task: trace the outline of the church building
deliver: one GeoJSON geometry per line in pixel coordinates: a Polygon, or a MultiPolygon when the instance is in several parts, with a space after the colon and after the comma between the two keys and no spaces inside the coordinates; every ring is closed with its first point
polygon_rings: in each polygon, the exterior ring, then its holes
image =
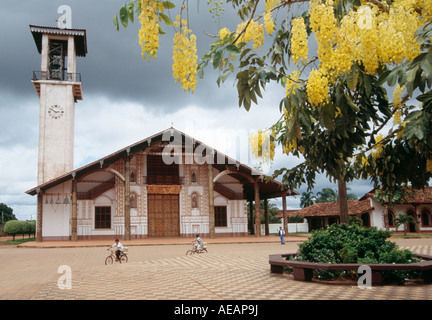
{"type": "Polygon", "coordinates": [[[172,127],[162,131],[95,161],[79,168],[73,167],[74,113],[75,103],[83,98],[80,74],[76,73],[76,59],[87,54],[86,30],[74,29],[29,26],[37,48],[42,57],[41,70],[33,73],[32,83],[40,99],[38,172],[37,186],[25,192],[37,198],[37,219],[36,240],[70,240],[110,238],[132,239],[151,237],[190,237],[198,233],[206,237],[248,235],[249,230],[260,237],[261,214],[266,216],[267,212],[261,212],[259,201],[281,197],[285,208],[286,197],[299,193],[286,189],[277,181],[267,182],[264,175],[172,127]]]}

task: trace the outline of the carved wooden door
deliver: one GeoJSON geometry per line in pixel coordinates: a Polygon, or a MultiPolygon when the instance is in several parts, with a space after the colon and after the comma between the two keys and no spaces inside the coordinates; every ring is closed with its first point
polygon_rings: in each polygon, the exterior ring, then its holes
{"type": "Polygon", "coordinates": [[[149,237],[175,237],[180,235],[179,200],[179,194],[148,194],[148,233],[149,237]]]}

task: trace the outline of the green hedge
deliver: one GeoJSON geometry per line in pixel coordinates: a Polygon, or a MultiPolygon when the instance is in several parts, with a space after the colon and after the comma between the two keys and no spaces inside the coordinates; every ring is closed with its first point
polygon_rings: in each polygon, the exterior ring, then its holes
{"type": "MultiPolygon", "coordinates": [[[[299,250],[296,260],[325,263],[356,263],[360,264],[375,263],[411,263],[419,261],[410,250],[400,250],[395,243],[385,240],[391,236],[391,232],[386,230],[379,230],[375,228],[368,228],[360,226],[357,224],[334,224],[323,230],[313,231],[311,237],[307,240],[299,245],[299,250]]],[[[384,283],[403,283],[406,279],[419,277],[419,272],[401,271],[385,271],[382,273],[384,283]]],[[[346,272],[341,271],[333,272],[318,270],[314,274],[321,279],[326,279],[347,276],[346,272]]],[[[351,274],[350,277],[357,277],[357,274],[351,274]]]]}
{"type": "Polygon", "coordinates": [[[36,225],[35,221],[26,221],[14,220],[10,220],[5,223],[4,228],[4,233],[13,236],[13,240],[15,240],[15,236],[18,235],[26,235],[31,236],[29,235],[34,235],[36,230],[36,225]]]}

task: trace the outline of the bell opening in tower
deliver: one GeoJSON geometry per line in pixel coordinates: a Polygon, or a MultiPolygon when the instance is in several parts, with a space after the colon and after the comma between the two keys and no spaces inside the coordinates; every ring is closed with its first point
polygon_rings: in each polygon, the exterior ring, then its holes
{"type": "Polygon", "coordinates": [[[67,41],[55,40],[51,40],[49,46],[49,80],[65,80],[65,74],[67,74],[67,64],[66,60],[67,46],[67,41]]]}

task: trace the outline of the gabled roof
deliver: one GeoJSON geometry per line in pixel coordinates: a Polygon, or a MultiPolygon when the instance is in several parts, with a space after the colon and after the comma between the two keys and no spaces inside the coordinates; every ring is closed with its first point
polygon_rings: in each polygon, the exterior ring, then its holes
{"type": "Polygon", "coordinates": [[[284,195],[298,195],[298,191],[287,190],[282,183],[275,180],[270,182],[266,182],[264,174],[248,166],[243,164],[195,139],[176,129],[171,127],[156,134],[135,143],[117,151],[100,159],[90,163],[26,191],[30,195],[36,195],[39,190],[46,190],[64,182],[77,178],[107,167],[125,156],[141,151],[150,146],[158,142],[163,142],[170,143],[169,139],[177,134],[181,135],[183,151],[184,152],[184,145],[186,141],[190,142],[194,145],[195,149],[200,146],[205,150],[211,151],[214,161],[213,167],[217,168],[219,171],[230,170],[230,175],[234,177],[244,184],[244,193],[246,199],[254,199],[254,192],[253,183],[249,180],[243,177],[248,176],[258,179],[261,199],[280,197],[284,195]]]}
{"type": "MultiPolygon", "coordinates": [[[[339,202],[327,202],[325,203],[317,203],[294,212],[290,212],[289,216],[295,215],[299,215],[305,217],[323,217],[340,216],[339,202]]],[[[375,208],[370,204],[369,198],[364,200],[348,200],[348,215],[357,216],[371,211],[375,208]]]]}

